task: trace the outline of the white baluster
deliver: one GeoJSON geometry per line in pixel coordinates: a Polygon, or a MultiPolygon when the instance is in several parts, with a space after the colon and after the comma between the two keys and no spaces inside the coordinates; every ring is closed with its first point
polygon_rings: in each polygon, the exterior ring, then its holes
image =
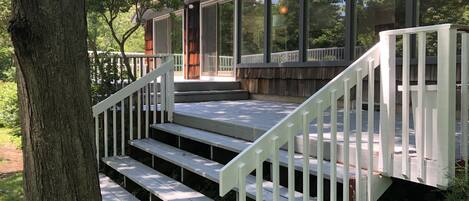
{"type": "Polygon", "coordinates": [[[344,201],[348,201],[349,199],[349,163],[350,165],[349,158],[349,147],[350,125],[350,88],[349,81],[350,81],[348,78],[344,80],[344,168],[343,189],[343,199],[344,201]]]}
{"type": "Polygon", "coordinates": [[[154,79],[153,90],[153,102],[154,106],[153,115],[153,124],[156,124],[157,122],[157,110],[158,100],[157,96],[158,98],[158,93],[157,78],[154,79]]]}
{"type": "Polygon", "coordinates": [[[402,88],[402,154],[402,174],[407,177],[411,176],[410,175],[409,150],[409,113],[410,115],[409,106],[409,91],[410,69],[410,34],[403,34],[403,70],[402,77],[403,75],[402,81],[403,79],[402,88]]]}
{"type": "Polygon", "coordinates": [[[394,152],[395,126],[395,116],[396,74],[395,61],[396,43],[396,39],[395,35],[385,35],[382,31],[380,34],[380,43],[381,47],[380,60],[381,64],[380,69],[380,90],[381,94],[380,103],[380,122],[381,120],[380,129],[380,159],[379,163],[380,169],[384,175],[392,175],[392,156],[394,152]]]}
{"type": "Polygon", "coordinates": [[[323,170],[323,117],[324,113],[322,107],[322,100],[321,100],[317,102],[317,109],[318,113],[317,120],[317,134],[318,139],[317,144],[318,142],[317,149],[318,170],[317,179],[317,200],[319,201],[323,201],[324,199],[324,195],[323,188],[324,184],[323,175],[324,171],[323,170]]]}
{"type": "Polygon", "coordinates": [[[276,136],[272,138],[273,149],[272,150],[272,169],[273,193],[273,199],[274,201],[278,201],[279,199],[279,187],[280,183],[279,172],[279,141],[278,143],[279,138],[280,137],[276,136]]]}
{"type": "Polygon", "coordinates": [[[418,104],[417,111],[416,134],[418,163],[419,165],[419,172],[418,176],[421,180],[425,181],[425,157],[424,159],[425,153],[425,129],[424,125],[425,115],[425,111],[424,100],[426,88],[425,85],[425,72],[426,62],[425,64],[426,56],[426,36],[425,32],[421,32],[417,34],[418,38],[418,92],[417,90],[418,97],[417,106],[418,104]]]}
{"type": "Polygon", "coordinates": [[[246,176],[244,172],[245,163],[241,163],[238,167],[238,187],[239,193],[238,200],[241,201],[246,201],[246,184],[245,180],[246,176]]]}
{"type": "Polygon", "coordinates": [[[117,133],[116,112],[117,108],[115,104],[112,108],[113,112],[112,110],[113,115],[112,120],[113,118],[113,156],[116,156],[117,154],[117,133]]]}
{"type": "Polygon", "coordinates": [[[104,112],[104,156],[107,157],[108,157],[108,112],[106,109],[104,112]]]}
{"type": "Polygon", "coordinates": [[[462,51],[461,55],[463,55],[461,59],[461,92],[462,96],[461,101],[461,110],[462,132],[462,155],[465,162],[465,177],[468,181],[469,174],[468,169],[469,171],[468,156],[468,151],[469,119],[469,111],[468,113],[469,107],[469,33],[462,33],[462,51]]]}
{"type": "Polygon", "coordinates": [[[305,111],[304,113],[303,111],[303,201],[309,201],[310,190],[309,186],[310,186],[309,162],[310,145],[309,138],[309,122],[308,118],[309,112],[305,111]]]}
{"type": "Polygon", "coordinates": [[[263,199],[263,186],[262,188],[263,180],[263,162],[261,157],[263,152],[262,150],[257,150],[256,153],[256,200],[258,201],[262,201],[263,199]]]}
{"type": "Polygon", "coordinates": [[[133,137],[133,94],[129,96],[129,128],[130,140],[131,140],[135,139],[133,137]]]}
{"type": "Polygon", "coordinates": [[[330,91],[331,105],[331,113],[330,111],[331,117],[331,145],[330,149],[331,153],[331,165],[330,169],[331,173],[330,184],[330,200],[332,201],[336,201],[337,199],[337,145],[337,105],[336,90],[334,89],[330,91]]]}
{"type": "Polygon", "coordinates": [[[294,195],[295,191],[295,183],[294,176],[295,178],[294,158],[294,152],[295,152],[294,148],[295,134],[294,125],[295,124],[291,123],[287,125],[288,133],[288,195],[289,201],[293,201],[295,199],[294,195]]]}
{"type": "Polygon", "coordinates": [[[438,150],[437,159],[439,163],[440,172],[438,185],[447,186],[449,182],[449,178],[453,178],[455,171],[455,130],[456,90],[456,57],[457,37],[457,33],[455,29],[438,30],[438,34],[437,77],[437,109],[438,113],[437,122],[437,133],[443,134],[438,136],[438,141],[436,150],[438,150]],[[443,135],[444,132],[447,135],[443,135]]]}
{"type": "Polygon", "coordinates": [[[141,101],[142,103],[141,98],[141,89],[139,89],[137,93],[137,138],[140,139],[141,139],[141,108],[142,110],[141,101]]]}
{"type": "Polygon", "coordinates": [[[144,88],[145,88],[145,104],[146,108],[145,113],[145,138],[148,138],[149,136],[149,128],[150,120],[149,122],[150,105],[149,101],[150,99],[150,93],[149,88],[147,83],[144,88]]]}
{"type": "Polygon", "coordinates": [[[165,74],[161,76],[160,81],[160,95],[161,93],[160,100],[160,105],[161,119],[161,123],[163,124],[165,119],[165,115],[166,101],[166,76],[165,74]]]}
{"type": "Polygon", "coordinates": [[[99,170],[99,163],[100,159],[99,146],[100,146],[99,141],[99,115],[98,115],[94,117],[95,121],[95,135],[96,151],[96,156],[98,168],[99,170]]]}
{"type": "Polygon", "coordinates": [[[124,98],[121,102],[121,133],[121,151],[122,155],[125,155],[125,115],[125,111],[124,98]]]}
{"type": "Polygon", "coordinates": [[[368,63],[368,160],[367,191],[368,195],[367,197],[369,201],[370,201],[374,200],[372,196],[373,194],[372,188],[373,162],[373,156],[374,134],[374,84],[375,80],[374,75],[374,61],[372,58],[368,63]]]}
{"type": "Polygon", "coordinates": [[[361,172],[362,162],[361,155],[362,151],[361,147],[362,135],[362,80],[362,71],[360,68],[356,73],[356,78],[357,82],[356,87],[356,141],[356,150],[355,154],[356,158],[356,197],[357,195],[356,200],[362,200],[362,181],[361,183],[362,176],[361,172]]]}

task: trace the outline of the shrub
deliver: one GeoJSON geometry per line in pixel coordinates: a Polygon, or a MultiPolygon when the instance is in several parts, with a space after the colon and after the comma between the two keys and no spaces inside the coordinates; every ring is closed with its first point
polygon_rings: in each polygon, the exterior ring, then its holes
{"type": "Polygon", "coordinates": [[[0,82],[0,127],[19,128],[19,116],[18,105],[17,90],[16,83],[12,82],[0,82]]]}
{"type": "Polygon", "coordinates": [[[445,200],[448,201],[454,201],[469,200],[469,179],[466,179],[464,171],[464,167],[460,166],[456,168],[456,175],[454,179],[451,182],[445,195],[445,200]]]}

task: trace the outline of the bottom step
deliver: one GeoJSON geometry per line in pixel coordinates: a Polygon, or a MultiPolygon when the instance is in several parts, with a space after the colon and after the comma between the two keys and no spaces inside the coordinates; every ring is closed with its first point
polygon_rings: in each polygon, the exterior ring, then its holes
{"type": "Polygon", "coordinates": [[[104,201],[138,201],[138,199],[114,182],[108,177],[102,174],[99,174],[99,178],[101,191],[102,199],[104,201]]]}
{"type": "Polygon", "coordinates": [[[127,156],[121,156],[117,157],[113,157],[103,158],[103,162],[118,172],[139,185],[153,194],[160,199],[166,201],[179,201],[183,200],[198,201],[208,201],[212,200],[204,195],[192,189],[173,179],[168,177],[145,165],[127,156]]]}

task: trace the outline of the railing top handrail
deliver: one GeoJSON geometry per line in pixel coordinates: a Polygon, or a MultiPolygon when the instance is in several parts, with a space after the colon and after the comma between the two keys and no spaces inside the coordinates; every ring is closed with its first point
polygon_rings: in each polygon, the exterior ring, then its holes
{"type": "Polygon", "coordinates": [[[97,116],[111,107],[115,105],[127,97],[133,94],[150,82],[155,80],[155,78],[164,74],[168,72],[173,69],[172,67],[174,63],[173,58],[169,57],[167,61],[162,64],[158,65],[157,69],[154,70],[149,73],[115,93],[104,100],[98,103],[92,107],[93,116],[97,116]]]}
{"type": "Polygon", "coordinates": [[[407,34],[413,34],[421,32],[432,32],[440,30],[451,29],[455,29],[459,31],[469,32],[469,26],[465,25],[449,24],[440,24],[438,25],[433,25],[427,26],[415,27],[399,29],[384,31],[380,32],[380,36],[398,35],[407,34]]]}
{"type": "MultiPolygon", "coordinates": [[[[128,52],[126,52],[126,57],[131,58],[162,58],[168,56],[172,54],[154,54],[148,55],[144,53],[128,52]]],[[[110,52],[98,51],[98,57],[101,56],[122,57],[120,52],[110,52]]],[[[92,51],[88,51],[88,53],[90,57],[94,57],[94,55],[92,51]]]]}

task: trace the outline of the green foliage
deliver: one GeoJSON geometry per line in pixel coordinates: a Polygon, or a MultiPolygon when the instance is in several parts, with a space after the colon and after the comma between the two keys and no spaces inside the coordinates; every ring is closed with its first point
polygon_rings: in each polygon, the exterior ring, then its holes
{"type": "Polygon", "coordinates": [[[445,200],[448,201],[457,201],[468,200],[469,198],[469,179],[466,179],[463,167],[458,167],[456,170],[456,175],[454,179],[452,181],[445,195],[445,200]]]}
{"type": "Polygon", "coordinates": [[[19,126],[18,104],[17,91],[16,83],[10,82],[0,82],[0,88],[3,90],[0,90],[0,127],[18,128],[19,126]]]}
{"type": "Polygon", "coordinates": [[[9,18],[11,10],[11,0],[0,0],[0,80],[13,81],[15,72],[13,66],[12,60],[13,50],[12,45],[10,41],[10,37],[7,30],[9,18]]]}
{"type": "Polygon", "coordinates": [[[23,182],[23,178],[22,173],[13,173],[15,174],[10,174],[0,175],[0,201],[21,201],[24,199],[23,196],[23,190],[22,186],[23,182]]]}

